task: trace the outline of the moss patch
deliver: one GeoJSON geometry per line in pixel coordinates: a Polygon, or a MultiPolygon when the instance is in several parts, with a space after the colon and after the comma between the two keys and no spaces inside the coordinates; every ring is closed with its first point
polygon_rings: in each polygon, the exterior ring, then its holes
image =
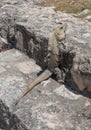
{"type": "Polygon", "coordinates": [[[91,0],[43,0],[45,1],[41,3],[38,5],[45,6],[54,6],[55,7],[55,11],[59,11],[57,10],[63,11],[69,13],[77,13],[83,11],[85,9],[91,9],[91,0]]]}

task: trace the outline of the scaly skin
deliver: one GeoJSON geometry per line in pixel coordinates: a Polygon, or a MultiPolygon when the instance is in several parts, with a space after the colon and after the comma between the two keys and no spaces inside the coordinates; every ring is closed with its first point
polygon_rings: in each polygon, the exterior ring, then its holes
{"type": "Polygon", "coordinates": [[[30,84],[28,88],[26,88],[19,98],[16,100],[16,105],[20,100],[21,99],[30,91],[38,84],[47,79],[53,74],[53,70],[57,67],[58,67],[59,63],[62,58],[62,51],[66,51],[66,50],[63,43],[64,43],[65,35],[65,30],[66,28],[64,24],[60,23],[54,30],[51,34],[49,38],[48,47],[48,54],[46,58],[47,64],[48,62],[47,68],[41,75],[30,84]],[[61,45],[62,43],[62,47],[61,45]]]}
{"type": "Polygon", "coordinates": [[[22,94],[17,100],[15,104],[17,104],[20,100],[22,98],[30,91],[38,84],[47,79],[52,75],[52,72],[48,70],[45,70],[42,74],[31,83],[28,88],[25,89],[22,94]]]}

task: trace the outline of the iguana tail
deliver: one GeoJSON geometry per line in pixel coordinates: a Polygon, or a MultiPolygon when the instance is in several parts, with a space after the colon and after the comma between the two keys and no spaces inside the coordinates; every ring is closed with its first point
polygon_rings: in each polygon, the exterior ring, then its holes
{"type": "Polygon", "coordinates": [[[48,70],[45,70],[44,72],[31,83],[28,88],[25,89],[23,93],[22,93],[20,97],[18,97],[18,99],[16,101],[15,105],[17,105],[17,104],[21,99],[22,98],[30,91],[38,84],[47,79],[52,75],[52,72],[48,70]]]}

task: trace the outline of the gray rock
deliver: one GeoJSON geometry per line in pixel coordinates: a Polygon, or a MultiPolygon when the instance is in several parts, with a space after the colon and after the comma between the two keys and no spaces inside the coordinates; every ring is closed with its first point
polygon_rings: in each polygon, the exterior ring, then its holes
{"type": "Polygon", "coordinates": [[[87,120],[86,115],[85,117],[83,113],[87,113],[83,110],[86,108],[91,104],[91,100],[87,98],[80,95],[74,91],[73,91],[68,87],[64,85],[61,85],[56,82],[52,79],[51,78],[43,82],[39,85],[38,85],[22,99],[16,107],[15,108],[14,103],[17,98],[22,92],[24,88],[28,86],[29,83],[37,77],[37,73],[41,72],[41,68],[37,65],[36,65],[34,60],[29,58],[22,53],[18,51],[13,49],[5,52],[0,53],[0,66],[3,70],[4,71],[0,71],[0,126],[2,129],[9,130],[43,130],[58,130],[62,129],[62,130],[66,129],[71,130],[71,129],[88,130],[91,126],[91,119],[87,120]]]}
{"type": "Polygon", "coordinates": [[[91,15],[87,15],[89,16],[85,17],[85,19],[90,20],[91,20],[91,15]]]}
{"type": "Polygon", "coordinates": [[[3,51],[8,50],[9,49],[9,45],[7,41],[7,39],[5,39],[0,36],[0,52],[3,51]]]}
{"type": "MultiPolygon", "coordinates": [[[[34,58],[38,64],[43,65],[43,59],[45,56],[44,51],[47,50],[48,39],[51,31],[56,27],[56,21],[60,21],[67,24],[66,37],[66,46],[74,46],[74,52],[78,53],[82,53],[91,56],[91,23],[75,18],[72,15],[60,12],[56,12],[50,7],[38,7],[33,3],[36,1],[31,0],[31,2],[27,1],[10,0],[9,3],[4,4],[4,6],[0,8],[0,36],[6,39],[9,44],[13,47],[18,49],[24,52],[22,53],[13,49],[6,52],[0,53],[0,128],[7,130],[47,130],[75,130],[73,129],[82,130],[89,130],[91,127],[91,119],[85,118],[90,115],[90,110],[85,112],[84,111],[85,106],[87,110],[91,103],[91,99],[86,97],[85,92],[83,96],[72,89],[68,86],[58,84],[57,82],[50,78],[34,88],[34,89],[23,98],[16,108],[14,108],[14,103],[16,99],[21,93],[24,88],[37,77],[37,75],[42,69],[36,64],[34,60],[27,57],[24,53],[26,53],[34,58]],[[29,45],[32,43],[37,46],[38,50],[32,55],[29,49],[29,45]]],[[[5,1],[0,1],[3,2],[5,1]]]]}
{"type": "MultiPolygon", "coordinates": [[[[87,50],[91,48],[90,46],[91,36],[90,38],[91,33],[90,26],[91,28],[91,23],[90,23],[86,21],[82,21],[79,19],[75,18],[72,16],[68,14],[59,12],[56,13],[51,7],[47,7],[41,8],[43,7],[36,7],[35,9],[35,5],[33,5],[29,4],[26,0],[24,3],[24,1],[20,3],[22,4],[18,4],[11,6],[9,5],[1,10],[2,13],[0,14],[4,17],[3,20],[7,16],[9,20],[6,20],[10,23],[9,32],[9,41],[13,44],[15,44],[13,40],[14,36],[17,32],[20,32],[23,37],[23,39],[25,40],[21,41],[21,45],[18,45],[18,43],[16,43],[16,47],[24,51],[28,50],[28,45],[31,39],[33,40],[34,44],[40,44],[41,52],[43,55],[44,49],[43,51],[44,46],[47,46],[48,40],[50,33],[55,27],[57,25],[55,21],[59,21],[67,23],[66,40],[66,41],[69,45],[67,46],[73,46],[77,49],[79,49],[80,46],[80,51],[82,47],[89,48],[85,50],[87,50]],[[7,11],[7,12],[4,16],[3,13],[7,11]],[[10,14],[11,10],[13,12],[10,14]],[[17,14],[16,12],[17,9],[17,14]],[[23,11],[26,10],[25,12],[23,11]],[[16,31],[13,30],[15,29],[16,31]],[[26,38],[27,36],[27,40],[26,38]]],[[[1,34],[3,37],[7,36],[7,31],[7,27],[5,27],[6,23],[5,25],[1,20],[1,22],[4,27],[2,29],[1,34]],[[6,31],[4,31],[5,29],[6,31]]],[[[39,56],[40,54],[38,51],[38,55],[40,58],[39,60],[43,59],[44,56],[42,57],[39,56]]],[[[2,21],[2,18],[1,19],[2,21]]]]}
{"type": "Polygon", "coordinates": [[[86,9],[84,10],[79,13],[75,14],[75,16],[79,16],[88,15],[90,12],[91,14],[91,10],[90,9],[86,9]]]}

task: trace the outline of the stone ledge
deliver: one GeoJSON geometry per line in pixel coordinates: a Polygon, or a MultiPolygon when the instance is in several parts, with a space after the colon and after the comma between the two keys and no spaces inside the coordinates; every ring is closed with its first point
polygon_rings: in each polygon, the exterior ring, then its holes
{"type": "MultiPolygon", "coordinates": [[[[40,73],[41,68],[35,64],[34,60],[30,59],[22,53],[18,51],[14,50],[8,50],[10,51],[0,53],[0,126],[2,129],[9,130],[64,130],[90,130],[91,126],[91,99],[84,97],[77,93],[71,90],[69,87],[59,84],[52,79],[51,78],[43,82],[37,86],[21,100],[15,109],[13,109],[13,105],[16,99],[21,93],[24,88],[37,77],[37,73],[40,73]]],[[[74,18],[72,15],[60,12],[55,12],[52,8],[48,7],[43,8],[39,7],[32,7],[27,1],[23,2],[17,0],[13,6],[9,5],[9,4],[2,8],[0,8],[0,29],[1,27],[0,33],[3,38],[7,38],[8,30],[7,25],[8,24],[10,26],[10,31],[9,33],[10,37],[9,42],[12,42],[12,37],[15,33],[14,30],[14,26],[18,27],[18,31],[25,34],[28,32],[29,35],[24,35],[25,40],[20,46],[20,42],[16,44],[16,47],[21,50],[27,47],[28,42],[26,38],[30,35],[36,44],[40,44],[42,45],[41,49],[43,53],[44,52],[43,48],[48,43],[49,34],[54,29],[56,25],[55,21],[58,20],[62,22],[67,22],[66,41],[68,46],[70,45],[74,46],[76,52],[91,55],[91,23],[74,18]],[[3,19],[7,20],[7,23],[4,23],[3,19]],[[14,24],[14,19],[16,20],[14,24]],[[16,12],[17,9],[17,14],[16,12]]],[[[41,54],[39,52],[38,56],[41,54]]],[[[40,57],[41,61],[43,59],[40,57]]]]}
{"type": "Polygon", "coordinates": [[[90,120],[87,121],[87,118],[83,116],[83,112],[90,106],[91,101],[87,98],[75,93],[69,88],[63,85],[58,84],[57,82],[52,79],[51,78],[45,81],[38,85],[21,100],[15,110],[13,106],[16,99],[21,93],[24,88],[27,87],[30,82],[37,77],[37,72],[38,74],[41,69],[38,65],[36,65],[33,59],[29,59],[26,55],[14,49],[4,52],[0,53],[0,68],[3,68],[1,72],[0,73],[0,126],[2,129],[9,130],[61,130],[66,130],[77,129],[82,130],[80,129],[86,130],[90,128],[91,126],[90,120]]]}

